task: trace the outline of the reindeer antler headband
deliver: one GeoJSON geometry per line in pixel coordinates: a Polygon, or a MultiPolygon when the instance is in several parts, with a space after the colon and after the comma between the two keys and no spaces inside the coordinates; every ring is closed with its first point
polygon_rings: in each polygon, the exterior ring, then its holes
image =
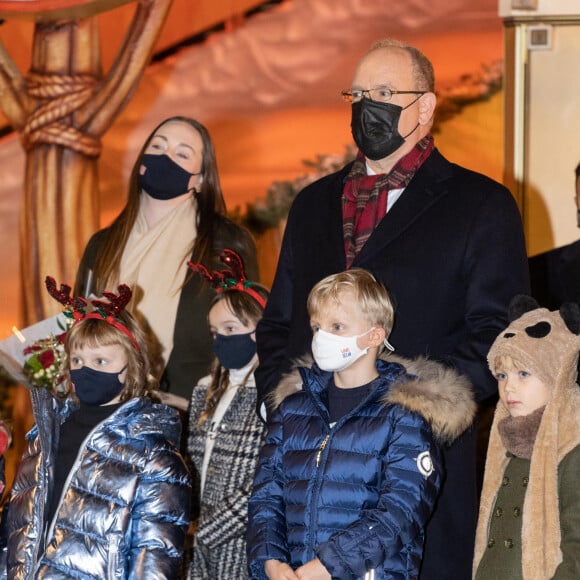
{"type": "Polygon", "coordinates": [[[95,311],[86,314],[86,310],[88,303],[84,298],[71,296],[71,286],[62,283],[59,290],[54,278],[47,276],[45,280],[45,284],[49,294],[65,307],[64,314],[75,319],[75,323],[81,320],[88,319],[98,319],[103,320],[116,328],[128,337],[136,351],[140,351],[138,345],[134,336],[119,317],[121,313],[129,302],[132,296],[132,291],[127,285],[123,284],[118,286],[118,294],[110,292],[103,292],[103,296],[109,301],[97,300],[99,299],[91,300],[91,304],[95,307],[95,311]]]}
{"type": "Polygon", "coordinates": [[[189,267],[194,271],[202,275],[215,289],[219,293],[231,289],[237,290],[249,294],[264,310],[266,303],[265,298],[252,288],[253,283],[246,278],[242,259],[238,253],[230,249],[225,248],[220,256],[220,260],[230,268],[222,270],[216,270],[211,273],[203,264],[196,264],[190,261],[188,263],[189,267]]]}

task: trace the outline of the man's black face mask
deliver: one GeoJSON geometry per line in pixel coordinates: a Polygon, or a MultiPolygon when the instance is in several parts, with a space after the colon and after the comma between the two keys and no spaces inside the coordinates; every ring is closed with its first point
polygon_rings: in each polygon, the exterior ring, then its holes
{"type": "Polygon", "coordinates": [[[352,135],[356,144],[365,157],[372,160],[379,160],[389,156],[403,145],[407,137],[416,130],[419,124],[409,133],[405,137],[401,136],[398,130],[398,124],[402,111],[409,107],[417,101],[419,97],[405,107],[371,100],[363,97],[361,100],[352,104],[352,112],[351,125],[352,135]]]}

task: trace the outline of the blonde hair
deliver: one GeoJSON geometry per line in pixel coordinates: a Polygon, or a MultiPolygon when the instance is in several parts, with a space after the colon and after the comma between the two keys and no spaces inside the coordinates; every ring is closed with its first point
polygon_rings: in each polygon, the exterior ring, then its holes
{"type": "Polygon", "coordinates": [[[155,400],[154,392],[158,385],[157,381],[151,373],[147,341],[145,335],[134,317],[128,311],[124,311],[117,317],[133,336],[139,349],[135,349],[131,340],[127,335],[103,319],[93,318],[86,318],[76,322],[68,332],[64,344],[65,354],[61,371],[64,382],[64,392],[59,391],[60,396],[64,395],[68,396],[72,390],[72,384],[70,380],[70,362],[69,355],[72,350],[87,348],[95,348],[103,346],[117,345],[123,347],[127,360],[127,372],[124,387],[120,394],[120,400],[125,401],[137,397],[147,397],[155,400]]]}
{"type": "Polygon", "coordinates": [[[526,366],[518,360],[513,358],[509,355],[499,355],[493,360],[492,371],[494,375],[498,372],[522,371],[526,371],[530,372],[530,369],[526,368],[526,366]]]}
{"type": "Polygon", "coordinates": [[[361,312],[370,324],[384,328],[387,337],[392,330],[394,319],[394,306],[386,287],[375,279],[371,273],[361,268],[353,268],[346,271],[331,275],[318,282],[312,289],[308,297],[307,306],[308,312],[311,317],[320,312],[330,300],[340,303],[340,295],[345,292],[352,292],[354,295],[361,312]]]}
{"type": "Polygon", "coordinates": [[[553,384],[547,383],[545,378],[537,373],[537,371],[516,358],[506,354],[502,354],[496,356],[491,367],[491,372],[497,380],[497,373],[504,373],[525,371],[536,378],[545,386],[549,388],[553,388],[553,384]]]}

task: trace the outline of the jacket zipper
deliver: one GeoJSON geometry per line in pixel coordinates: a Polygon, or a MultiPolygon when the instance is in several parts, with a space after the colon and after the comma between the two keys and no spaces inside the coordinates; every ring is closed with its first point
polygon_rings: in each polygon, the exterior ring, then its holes
{"type": "MultiPolygon", "coordinates": [[[[372,393],[354,409],[336,423],[332,425],[331,430],[324,438],[320,445],[316,456],[315,465],[316,469],[314,486],[312,496],[310,502],[310,523],[309,532],[310,538],[308,542],[308,550],[311,557],[315,556],[314,548],[312,544],[312,539],[316,536],[317,528],[313,507],[317,504],[320,484],[319,481],[321,474],[319,471],[320,463],[326,447],[333,431],[342,426],[358,409],[363,407],[375,395],[372,393]]],[[[316,407],[321,408],[320,400],[308,388],[308,391],[316,407]]],[[[365,575],[364,580],[375,580],[375,570],[371,570],[365,575]]],[[[306,376],[301,372],[301,375],[304,381],[306,376]]]]}
{"type": "MultiPolygon", "coordinates": [[[[48,479],[46,466],[47,462],[46,451],[46,443],[43,436],[44,430],[44,425],[41,433],[41,428],[37,421],[38,437],[38,441],[42,458],[41,464],[38,469],[42,469],[42,475],[38,479],[40,484],[38,489],[39,499],[38,518],[42,517],[43,524],[41,532],[45,532],[47,527],[47,522],[44,521],[44,514],[47,497],[48,479]]],[[[33,565],[36,568],[38,564],[41,548],[45,549],[46,543],[46,535],[38,538],[35,547],[33,565]]],[[[42,405],[38,395],[36,389],[32,389],[31,396],[33,409],[42,405]]]]}
{"type": "Polygon", "coordinates": [[[118,546],[116,542],[117,541],[113,542],[109,541],[108,570],[108,579],[111,580],[116,578],[116,571],[118,559],[118,546]]]}
{"type": "Polygon", "coordinates": [[[318,496],[320,485],[320,479],[323,474],[319,470],[321,459],[330,437],[331,433],[327,433],[321,443],[317,452],[315,461],[316,471],[314,477],[314,482],[311,500],[310,501],[310,527],[309,529],[310,539],[308,543],[308,548],[311,559],[315,557],[314,547],[312,541],[312,539],[316,536],[317,530],[317,525],[313,506],[316,506],[318,501],[318,496]]]}
{"type": "MultiPolygon", "coordinates": [[[[330,434],[327,434],[321,443],[318,451],[316,457],[316,466],[318,470],[320,462],[322,455],[330,437],[330,434]]],[[[375,580],[375,570],[373,569],[365,573],[364,580],[375,580]]]]}
{"type": "Polygon", "coordinates": [[[316,467],[318,468],[319,466],[321,457],[324,450],[329,439],[330,435],[331,434],[327,434],[323,440],[317,453],[316,458],[316,467]]]}
{"type": "MultiPolygon", "coordinates": [[[[317,526],[312,507],[316,505],[318,499],[319,485],[319,480],[321,476],[319,469],[323,454],[332,432],[343,426],[358,409],[363,408],[374,395],[374,392],[372,392],[352,410],[347,415],[342,417],[339,421],[333,424],[329,433],[327,433],[320,445],[316,455],[315,465],[316,467],[314,488],[310,503],[310,525],[309,530],[310,538],[308,542],[308,550],[311,557],[315,556],[314,548],[312,544],[312,540],[317,532],[317,526]]],[[[376,576],[374,568],[366,573],[363,580],[375,580],[376,576]]],[[[320,400],[308,388],[308,391],[316,407],[321,408],[320,400]]],[[[303,380],[307,380],[305,375],[301,370],[300,374],[303,380]]]]}

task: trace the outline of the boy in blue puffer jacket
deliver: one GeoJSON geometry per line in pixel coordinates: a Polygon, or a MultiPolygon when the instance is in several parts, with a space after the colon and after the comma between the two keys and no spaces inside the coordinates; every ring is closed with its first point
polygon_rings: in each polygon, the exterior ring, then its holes
{"type": "Polygon", "coordinates": [[[393,305],[386,289],[366,270],[352,269],[323,279],[311,291],[307,303],[313,334],[312,349],[315,361],[311,368],[299,367],[300,383],[289,377],[277,389],[273,403],[276,408],[262,452],[249,505],[248,558],[252,579],[360,579],[415,578],[419,574],[424,538],[424,528],[432,512],[444,476],[439,446],[455,440],[471,423],[476,409],[469,382],[452,370],[425,359],[411,361],[390,355],[383,360],[378,358],[383,345],[392,349],[387,340],[393,324],[393,305]]]}

